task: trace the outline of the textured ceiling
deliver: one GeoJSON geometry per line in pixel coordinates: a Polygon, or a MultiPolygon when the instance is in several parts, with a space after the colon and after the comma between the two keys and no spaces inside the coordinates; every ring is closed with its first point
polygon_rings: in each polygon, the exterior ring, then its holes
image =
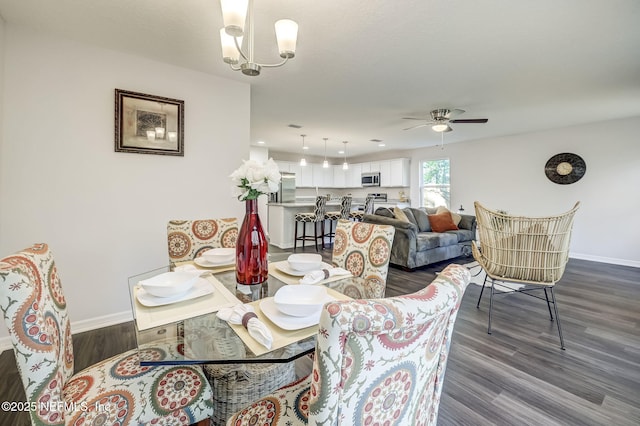
{"type": "Polygon", "coordinates": [[[387,149],[408,149],[441,144],[441,135],[426,127],[403,131],[416,123],[401,119],[406,116],[427,117],[431,109],[443,107],[466,109],[462,118],[489,118],[488,124],[452,124],[454,131],[444,134],[444,143],[457,142],[640,115],[640,0],[547,0],[527,1],[499,0],[387,0],[313,1],[255,0],[257,61],[273,62],[278,59],[272,23],[285,16],[300,23],[297,56],[283,68],[265,69],[259,77],[247,77],[231,71],[221,60],[218,31],[222,24],[218,0],[0,0],[0,14],[9,24],[22,25],[96,45],[143,56],[251,84],[251,143],[263,140],[270,149],[301,153],[301,134],[305,133],[310,155],[324,155],[324,137],[329,138],[328,156],[336,157],[344,139],[349,141],[349,156],[382,150],[371,139],[383,139],[387,149]],[[291,123],[301,125],[302,129],[288,128],[291,123]]]}

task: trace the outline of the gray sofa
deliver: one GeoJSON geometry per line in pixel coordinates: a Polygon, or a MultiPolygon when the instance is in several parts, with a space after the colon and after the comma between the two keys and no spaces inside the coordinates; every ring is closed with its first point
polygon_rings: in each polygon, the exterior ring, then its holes
{"type": "Polygon", "coordinates": [[[390,263],[409,270],[430,264],[454,258],[471,253],[471,241],[475,239],[476,227],[476,216],[462,214],[458,226],[459,230],[440,232],[433,232],[429,221],[428,214],[435,214],[435,209],[419,208],[408,208],[402,209],[409,221],[396,219],[392,209],[381,207],[372,214],[365,214],[363,218],[364,222],[379,224],[393,225],[396,230],[391,252],[390,263]]]}

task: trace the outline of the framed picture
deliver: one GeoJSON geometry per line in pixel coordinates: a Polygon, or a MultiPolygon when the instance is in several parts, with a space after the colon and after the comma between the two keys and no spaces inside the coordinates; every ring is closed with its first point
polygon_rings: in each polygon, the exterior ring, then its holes
{"type": "Polygon", "coordinates": [[[115,152],[122,152],[184,156],[184,101],[180,100],[115,89],[115,152]]]}

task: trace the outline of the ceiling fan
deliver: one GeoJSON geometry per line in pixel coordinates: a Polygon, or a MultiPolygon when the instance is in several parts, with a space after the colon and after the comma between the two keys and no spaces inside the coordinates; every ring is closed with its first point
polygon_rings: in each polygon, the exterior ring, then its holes
{"type": "Polygon", "coordinates": [[[435,109],[430,112],[431,119],[423,118],[403,117],[403,119],[412,120],[417,120],[425,121],[427,122],[403,129],[408,130],[426,126],[431,126],[434,131],[439,132],[449,132],[453,130],[449,125],[449,123],[487,123],[488,119],[484,118],[480,119],[454,119],[452,118],[464,113],[466,111],[459,109],[455,109],[451,110],[445,108],[435,109]]]}

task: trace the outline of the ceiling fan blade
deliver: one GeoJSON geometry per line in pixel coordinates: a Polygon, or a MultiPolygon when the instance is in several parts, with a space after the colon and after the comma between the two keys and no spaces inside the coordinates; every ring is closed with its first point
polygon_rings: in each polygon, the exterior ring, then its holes
{"type": "Polygon", "coordinates": [[[449,112],[449,113],[445,115],[445,117],[450,119],[451,118],[458,116],[466,112],[464,111],[466,110],[458,109],[454,109],[449,112]]]}
{"type": "Polygon", "coordinates": [[[488,119],[484,118],[486,119],[457,119],[449,120],[450,123],[487,123],[488,121],[488,119]]]}
{"type": "Polygon", "coordinates": [[[403,129],[404,130],[409,130],[421,127],[423,127],[427,126],[431,123],[423,123],[425,124],[421,124],[414,126],[403,129]]]}
{"type": "Polygon", "coordinates": [[[427,118],[423,118],[409,117],[402,117],[403,119],[412,120],[428,120],[427,118]]]}

